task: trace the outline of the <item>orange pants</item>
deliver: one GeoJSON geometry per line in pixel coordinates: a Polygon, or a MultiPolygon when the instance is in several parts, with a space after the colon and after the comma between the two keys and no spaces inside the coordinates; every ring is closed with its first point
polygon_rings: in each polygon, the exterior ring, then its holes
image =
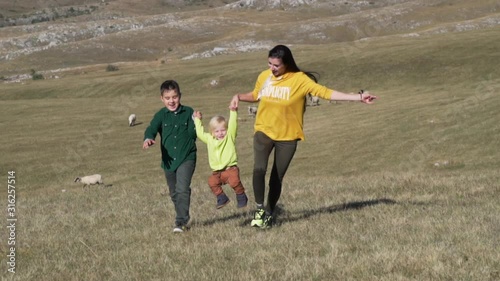
{"type": "Polygon", "coordinates": [[[208,179],[208,183],[213,193],[217,196],[223,193],[222,185],[228,184],[235,192],[237,194],[241,194],[245,192],[245,190],[241,182],[239,174],[239,168],[236,166],[232,166],[225,169],[226,170],[213,171],[211,176],[208,179]]]}

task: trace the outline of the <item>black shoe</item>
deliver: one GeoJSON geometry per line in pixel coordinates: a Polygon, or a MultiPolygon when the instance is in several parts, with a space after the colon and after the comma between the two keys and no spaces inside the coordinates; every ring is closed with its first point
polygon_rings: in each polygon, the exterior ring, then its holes
{"type": "Polygon", "coordinates": [[[262,229],[268,229],[272,227],[273,221],[273,216],[269,214],[266,213],[261,226],[259,227],[262,229]]]}

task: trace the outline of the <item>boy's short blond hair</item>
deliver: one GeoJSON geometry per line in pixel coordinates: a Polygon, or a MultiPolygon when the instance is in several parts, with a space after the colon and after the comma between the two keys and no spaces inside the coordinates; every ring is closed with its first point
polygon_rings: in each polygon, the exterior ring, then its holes
{"type": "Polygon", "coordinates": [[[213,131],[217,128],[221,126],[224,126],[227,130],[227,124],[226,119],[222,116],[218,115],[213,117],[212,117],[210,121],[209,122],[209,128],[211,133],[213,134],[213,131]]]}

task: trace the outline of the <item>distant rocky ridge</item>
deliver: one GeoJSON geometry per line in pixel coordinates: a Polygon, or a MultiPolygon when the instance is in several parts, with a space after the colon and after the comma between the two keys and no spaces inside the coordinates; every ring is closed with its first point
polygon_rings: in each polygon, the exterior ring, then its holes
{"type": "MultiPolygon", "coordinates": [[[[46,8],[18,18],[0,18],[4,26],[0,31],[0,76],[6,77],[26,73],[32,69],[41,71],[103,63],[113,63],[121,61],[137,61],[179,59],[191,59],[259,50],[266,50],[277,42],[288,44],[324,44],[368,39],[381,36],[414,36],[488,28],[500,25],[499,5],[495,1],[481,0],[474,3],[464,0],[453,1],[439,0],[332,1],[318,0],[249,0],[214,2],[219,4],[185,11],[165,8],[169,12],[150,15],[141,14],[133,16],[128,12],[116,8],[120,0],[96,2],[95,5],[46,8]],[[79,58],[69,60],[64,57],[79,58]]],[[[167,8],[172,3],[164,0],[167,8]]]]}
{"type": "Polygon", "coordinates": [[[44,22],[54,21],[59,19],[66,18],[77,17],[83,15],[90,15],[98,9],[98,6],[92,5],[91,6],[79,7],[72,7],[56,8],[58,7],[44,9],[39,11],[36,11],[31,14],[24,14],[19,16],[11,17],[0,16],[0,28],[5,27],[12,26],[31,25],[44,22]]]}

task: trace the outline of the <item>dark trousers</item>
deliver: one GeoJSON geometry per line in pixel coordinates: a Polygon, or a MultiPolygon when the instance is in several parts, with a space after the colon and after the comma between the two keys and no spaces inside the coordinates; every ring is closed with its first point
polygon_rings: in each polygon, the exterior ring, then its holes
{"type": "Polygon", "coordinates": [[[186,225],[190,219],[189,210],[190,206],[191,186],[190,188],[192,177],[194,173],[196,161],[192,160],[187,160],[180,165],[175,171],[169,171],[165,170],[165,175],[169,189],[169,194],[174,205],[176,214],[175,223],[178,226],[186,225]]]}
{"type": "Polygon", "coordinates": [[[254,160],[253,181],[253,185],[255,200],[257,204],[264,205],[265,189],[265,179],[270,153],[274,148],[274,161],[269,182],[269,188],[267,204],[267,211],[272,214],[281,195],[283,178],[295,153],[297,146],[297,140],[291,141],[274,141],[262,132],[256,132],[254,136],[254,160]]]}

